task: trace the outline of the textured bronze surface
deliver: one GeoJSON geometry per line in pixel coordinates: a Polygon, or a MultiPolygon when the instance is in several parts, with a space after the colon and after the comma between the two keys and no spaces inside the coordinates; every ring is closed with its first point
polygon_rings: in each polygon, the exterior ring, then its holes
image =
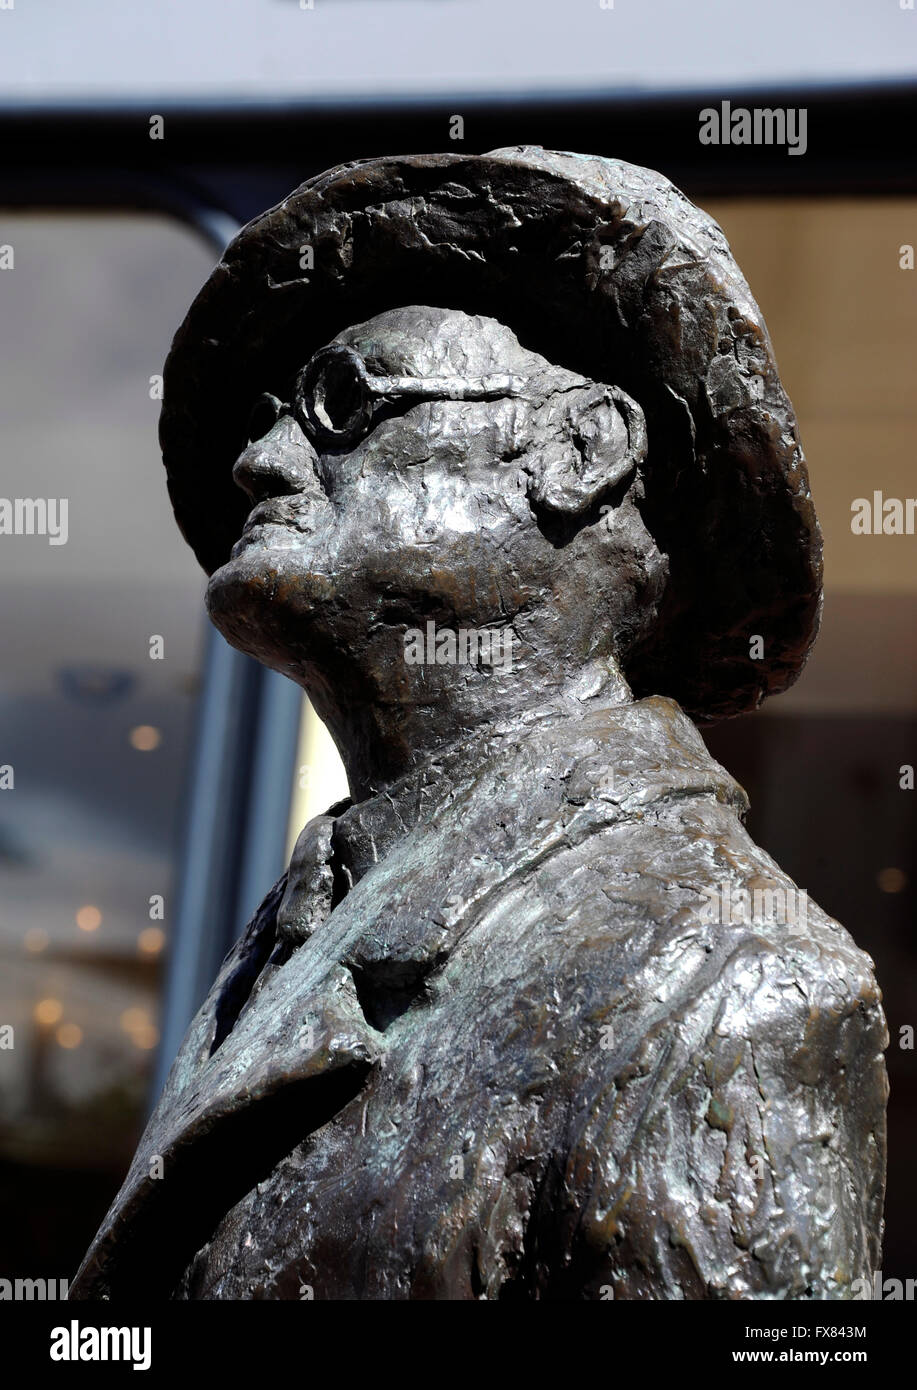
{"type": "Polygon", "coordinates": [[[746,835],[744,792],[711,758],[677,698],[697,720],[747,710],[797,676],[818,625],[822,549],[795,427],[762,320],[718,228],[659,175],[615,162],[527,149],[476,157],[422,156],[348,165],[315,179],[241,232],[191,309],[167,363],[162,437],[175,513],[210,577],[208,611],[228,641],[302,684],[334,734],[354,798],[305,826],[287,872],[232,951],[186,1038],[130,1172],[75,1282],[75,1298],[591,1299],[844,1298],[879,1265],[885,1161],[885,1025],[870,960],[746,835]],[[494,638],[489,660],[460,657],[467,636],[494,638]]]}

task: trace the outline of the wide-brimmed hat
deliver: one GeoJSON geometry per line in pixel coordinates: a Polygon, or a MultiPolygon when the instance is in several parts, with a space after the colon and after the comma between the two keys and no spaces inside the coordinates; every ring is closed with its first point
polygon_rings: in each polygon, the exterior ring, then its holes
{"type": "Polygon", "coordinates": [[[522,343],[555,363],[623,389],[644,408],[649,441],[642,515],[670,564],[670,579],[652,636],[628,659],[627,675],[636,694],[670,694],[696,719],[711,720],[746,711],[796,679],[818,628],[821,602],[821,542],[793,411],[781,384],[764,320],[717,224],[660,174],[616,160],[518,146],[482,155],[430,154],[355,161],[314,177],[242,229],[228,247],[178,330],[166,364],[160,434],[172,503],[182,531],[208,574],[227,560],[249,506],[232,479],[231,467],[247,441],[247,422],[255,398],[289,377],[343,328],[400,305],[430,305],[488,315],[508,324],[522,343]]]}

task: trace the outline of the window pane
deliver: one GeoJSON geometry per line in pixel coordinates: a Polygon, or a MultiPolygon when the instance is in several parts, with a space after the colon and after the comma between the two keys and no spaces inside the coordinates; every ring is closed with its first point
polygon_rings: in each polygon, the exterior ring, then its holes
{"type": "Polygon", "coordinates": [[[917,570],[914,534],[884,532],[880,502],[878,533],[861,534],[853,527],[855,499],[914,499],[917,399],[913,390],[912,328],[917,318],[917,273],[905,268],[917,221],[915,199],[726,199],[705,204],[722,226],[767,320],[785,386],[797,412],[815,503],[825,538],[825,603],[822,629],[808,664],[796,686],[756,714],[704,732],[711,749],[751,794],[750,833],[819,905],[838,918],[875,961],[892,1037],[887,1056],[891,1092],[888,1115],[890,1145],[883,1268],[886,1278],[909,1278],[917,1239],[910,1156],[917,1141],[917,1085],[910,1053],[899,1044],[901,1027],[914,1019],[917,1002],[913,923],[917,892],[917,800],[907,777],[917,760],[917,570]]]}
{"type": "Polygon", "coordinates": [[[214,259],[211,250],[184,228],[159,217],[16,215],[0,217],[0,243],[13,248],[12,265],[1,272],[0,413],[4,447],[0,506],[9,502],[14,534],[0,534],[0,764],[8,769],[0,796],[0,1022],[7,1045],[0,1050],[0,1267],[4,1275],[71,1276],[126,1168],[142,1123],[156,1042],[163,964],[168,945],[181,796],[199,676],[203,578],[172,520],[158,448],[156,383],[171,336],[214,259]]]}

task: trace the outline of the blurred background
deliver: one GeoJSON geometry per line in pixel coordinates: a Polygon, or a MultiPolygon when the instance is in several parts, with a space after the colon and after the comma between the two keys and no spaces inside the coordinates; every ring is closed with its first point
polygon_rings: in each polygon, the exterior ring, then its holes
{"type": "Polygon", "coordinates": [[[917,1140],[915,1053],[899,1047],[900,1029],[917,1023],[915,791],[902,788],[902,769],[917,764],[917,536],[853,536],[849,520],[854,497],[915,496],[917,273],[901,266],[917,237],[917,167],[912,156],[917,86],[917,15],[894,0],[811,0],[579,3],[527,0],[210,0],[142,6],[16,2],[0,12],[0,265],[0,392],[0,494],[70,500],[67,545],[32,535],[0,538],[0,786],[0,881],[0,1026],[15,1043],[0,1048],[0,1277],[70,1277],[123,1177],[151,1103],[223,955],[282,868],[300,826],[347,791],[330,740],[294,687],[233,652],[205,624],[202,575],[172,521],[157,444],[158,378],[172,334],[234,229],[311,174],[342,160],[374,154],[534,143],[620,157],[661,169],[719,221],[764,313],[798,418],[827,549],[823,632],[800,683],[757,713],[705,732],[711,750],[751,793],[750,833],[875,959],[890,1022],[890,1154],[885,1275],[917,1276],[917,1211],[908,1182],[917,1140]],[[727,98],[735,105],[807,107],[809,145],[803,157],[775,147],[701,147],[697,113],[727,98]],[[455,114],[465,121],[461,145],[449,138],[455,114]],[[149,139],[152,116],[163,117],[163,139],[149,139]]]}

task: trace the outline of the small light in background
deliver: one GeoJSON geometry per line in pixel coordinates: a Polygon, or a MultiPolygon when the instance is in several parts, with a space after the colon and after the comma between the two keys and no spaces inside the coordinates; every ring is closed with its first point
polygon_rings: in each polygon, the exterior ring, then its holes
{"type": "Polygon", "coordinates": [[[49,942],[49,936],[45,929],[38,927],[31,927],[24,933],[23,944],[27,952],[34,954],[40,953],[47,949],[49,942]]]}
{"type": "Polygon", "coordinates": [[[81,1044],[83,1037],[82,1029],[76,1023],[62,1023],[56,1031],[55,1037],[59,1045],[68,1050],[74,1049],[81,1044]]]}
{"type": "Polygon", "coordinates": [[[152,1050],[157,1044],[159,1040],[159,1031],[154,1025],[150,1024],[144,1028],[137,1028],[132,1031],[131,1036],[133,1042],[136,1047],[142,1050],[152,1050]]]}
{"type": "Polygon", "coordinates": [[[904,871],[896,867],[887,867],[880,870],[877,876],[877,883],[881,892],[893,894],[902,892],[907,885],[908,880],[907,875],[904,871]]]}
{"type": "Polygon", "coordinates": [[[165,934],[161,928],[155,927],[147,927],[140,932],[137,941],[137,949],[140,954],[150,956],[158,955],[162,950],[165,944],[165,934]]]}
{"type": "Polygon", "coordinates": [[[134,1006],[127,1009],[121,1014],[120,1023],[123,1030],[129,1034],[139,1029],[144,1029],[152,1026],[152,1020],[149,1013],[146,1009],[134,1006]]]}
{"type": "Polygon", "coordinates": [[[79,929],[85,932],[95,932],[102,923],[102,915],[99,909],[93,905],[84,905],[77,911],[75,919],[79,929]]]}
{"type": "Polygon", "coordinates": [[[152,1020],[150,1013],[145,1008],[135,1006],[127,1009],[121,1014],[120,1021],[121,1027],[130,1037],[135,1046],[142,1050],[152,1050],[159,1041],[159,1032],[152,1020]]]}
{"type": "Polygon", "coordinates": [[[154,726],[146,725],[139,725],[132,729],[129,736],[131,745],[138,751],[154,751],[161,742],[161,731],[154,726]]]}
{"type": "Polygon", "coordinates": [[[36,1022],[44,1026],[52,1026],[60,1021],[63,1013],[63,1007],[60,1000],[52,997],[46,997],[36,1004],[34,1010],[34,1018],[36,1022]]]}

